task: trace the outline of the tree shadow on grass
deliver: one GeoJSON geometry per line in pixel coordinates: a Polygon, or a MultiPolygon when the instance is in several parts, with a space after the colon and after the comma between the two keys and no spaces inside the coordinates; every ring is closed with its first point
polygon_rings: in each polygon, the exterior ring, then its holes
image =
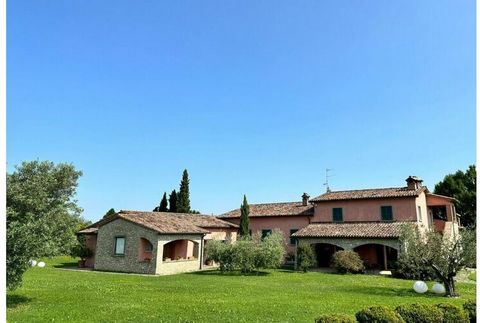
{"type": "Polygon", "coordinates": [[[53,267],[56,268],[61,268],[74,269],[78,268],[78,262],[62,262],[64,263],[59,263],[54,265],[53,267]]]}
{"type": "Polygon", "coordinates": [[[187,273],[192,275],[213,276],[265,276],[270,274],[269,272],[257,271],[249,273],[242,273],[239,271],[227,272],[223,273],[219,270],[217,269],[213,269],[215,270],[206,270],[187,273]]]}
{"type": "Polygon", "coordinates": [[[30,302],[32,299],[28,297],[21,295],[11,294],[7,294],[7,308],[15,308],[26,303],[30,302]]]}
{"type": "Polygon", "coordinates": [[[363,295],[387,297],[405,297],[428,298],[443,298],[443,296],[435,294],[429,293],[420,294],[416,292],[409,288],[377,286],[373,287],[361,286],[363,287],[349,288],[337,288],[336,290],[347,293],[361,294],[363,295]]]}

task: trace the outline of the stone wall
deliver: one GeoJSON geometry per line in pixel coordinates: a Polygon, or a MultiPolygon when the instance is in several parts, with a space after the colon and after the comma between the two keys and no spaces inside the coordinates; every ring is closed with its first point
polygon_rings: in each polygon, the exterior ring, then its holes
{"type": "Polygon", "coordinates": [[[369,244],[378,244],[387,246],[399,250],[399,240],[395,239],[365,238],[361,239],[361,238],[305,238],[299,238],[298,241],[301,242],[305,242],[310,244],[325,243],[335,245],[344,249],[345,250],[352,250],[357,247],[362,245],[369,244]]]}
{"type": "Polygon", "coordinates": [[[158,233],[154,231],[121,219],[117,219],[100,227],[97,234],[97,243],[94,270],[125,272],[149,274],[155,274],[157,249],[158,233]],[[139,246],[141,242],[141,238],[145,238],[151,242],[153,246],[152,258],[150,262],[139,261],[139,246]],[[116,236],[125,236],[125,255],[114,255],[115,241],[116,236]]]}

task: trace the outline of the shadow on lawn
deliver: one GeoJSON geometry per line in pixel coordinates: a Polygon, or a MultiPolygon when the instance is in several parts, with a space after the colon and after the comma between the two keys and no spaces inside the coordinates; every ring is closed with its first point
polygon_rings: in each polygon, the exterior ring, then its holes
{"type": "Polygon", "coordinates": [[[76,262],[62,262],[64,263],[59,263],[52,266],[55,268],[78,268],[78,263],[76,262]]]}
{"type": "Polygon", "coordinates": [[[7,308],[15,308],[20,305],[30,302],[32,299],[28,297],[20,295],[14,295],[16,294],[10,295],[12,294],[7,294],[7,308]]]}
{"type": "Polygon", "coordinates": [[[383,287],[385,286],[367,287],[363,286],[358,288],[337,288],[338,292],[343,291],[347,293],[351,293],[362,294],[372,296],[372,295],[386,297],[404,297],[437,298],[441,298],[442,296],[431,293],[419,294],[408,288],[394,287],[383,287]]]}
{"type": "Polygon", "coordinates": [[[242,273],[239,271],[227,272],[223,273],[218,270],[219,269],[216,269],[212,270],[208,270],[193,272],[187,273],[191,275],[213,276],[265,276],[271,274],[268,272],[258,271],[250,273],[242,273]]]}

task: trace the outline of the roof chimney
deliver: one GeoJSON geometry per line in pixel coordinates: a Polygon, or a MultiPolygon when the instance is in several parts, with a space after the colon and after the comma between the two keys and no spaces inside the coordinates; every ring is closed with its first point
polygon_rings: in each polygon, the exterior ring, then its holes
{"type": "Polygon", "coordinates": [[[409,176],[406,180],[408,189],[415,190],[419,189],[422,185],[423,180],[422,180],[416,176],[409,176]]]}
{"type": "Polygon", "coordinates": [[[302,198],[302,202],[303,206],[307,206],[308,205],[308,201],[310,196],[306,193],[303,193],[302,198]]]}

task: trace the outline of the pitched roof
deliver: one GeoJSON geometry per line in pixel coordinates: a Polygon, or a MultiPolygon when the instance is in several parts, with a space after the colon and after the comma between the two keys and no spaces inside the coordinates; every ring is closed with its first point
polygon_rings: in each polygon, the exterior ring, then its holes
{"type": "Polygon", "coordinates": [[[115,214],[99,221],[76,233],[79,234],[93,234],[97,232],[99,227],[119,218],[142,226],[153,230],[163,234],[185,234],[190,233],[201,234],[208,233],[207,228],[234,228],[238,227],[237,225],[224,221],[213,216],[194,214],[179,213],[157,212],[131,211],[123,210],[115,214]]]}
{"type": "Polygon", "coordinates": [[[293,236],[298,237],[314,237],[337,238],[398,238],[400,235],[402,225],[408,223],[412,224],[412,222],[353,222],[351,223],[312,223],[296,232],[293,236]]]}
{"type": "MultiPolygon", "coordinates": [[[[249,217],[277,216],[284,216],[307,215],[313,215],[313,206],[311,205],[304,206],[302,202],[283,202],[281,203],[275,203],[253,204],[249,204],[249,217]]],[[[239,218],[241,213],[239,209],[235,209],[219,216],[219,218],[239,218]]]]}
{"type": "Polygon", "coordinates": [[[424,185],[416,190],[405,187],[389,188],[367,189],[357,190],[335,191],[325,193],[321,195],[310,200],[312,202],[330,201],[337,200],[346,200],[365,199],[384,198],[407,197],[414,197],[419,195],[419,194],[427,189],[424,185]]]}

